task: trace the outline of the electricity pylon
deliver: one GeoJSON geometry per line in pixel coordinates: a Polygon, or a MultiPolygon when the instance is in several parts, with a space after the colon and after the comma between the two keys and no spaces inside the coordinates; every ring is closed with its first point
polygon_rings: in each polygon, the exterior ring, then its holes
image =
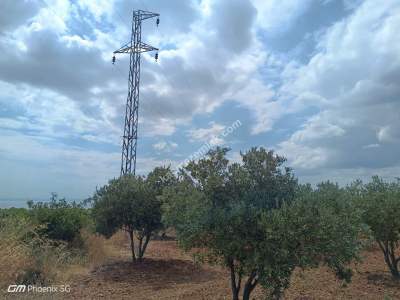
{"type": "MultiPolygon", "coordinates": [[[[141,53],[152,51],[158,51],[158,49],[146,44],[141,41],[142,29],[142,21],[151,18],[157,17],[157,27],[159,23],[159,14],[140,10],[134,10],[133,12],[131,36],[131,40],[119,49],[114,51],[113,62],[115,64],[115,54],[122,53],[130,53],[130,62],[128,86],[128,93],[126,106],[124,132],[123,136],[121,166],[121,176],[127,174],[135,174],[136,168],[137,131],[138,127],[139,94],[141,53]]],[[[158,53],[156,53],[155,58],[158,59],[158,53]]]]}

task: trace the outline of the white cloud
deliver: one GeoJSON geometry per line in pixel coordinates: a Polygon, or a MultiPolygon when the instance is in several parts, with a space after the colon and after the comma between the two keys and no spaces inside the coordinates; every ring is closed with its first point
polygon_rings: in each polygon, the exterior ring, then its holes
{"type": "Polygon", "coordinates": [[[162,140],[158,142],[154,144],[153,143],[153,148],[158,151],[169,152],[173,151],[174,150],[178,147],[178,144],[173,142],[165,141],[162,140]]]}
{"type": "Polygon", "coordinates": [[[380,144],[369,144],[364,146],[363,145],[363,149],[370,149],[379,148],[380,146],[380,144]]]}
{"type": "Polygon", "coordinates": [[[371,174],[389,166],[400,164],[396,149],[400,147],[399,131],[400,91],[398,80],[400,73],[400,42],[397,31],[400,26],[400,2],[392,0],[383,2],[366,1],[356,9],[352,15],[329,28],[319,43],[317,52],[306,65],[291,64],[283,75],[286,82],[280,92],[280,102],[285,103],[289,112],[296,112],[312,107],[319,112],[310,116],[302,128],[296,131],[285,141],[280,144],[278,149],[287,155],[293,165],[303,168],[333,168],[337,170],[346,168],[354,170],[358,168],[368,169],[371,174]]]}
{"type": "MultiPolygon", "coordinates": [[[[0,147],[0,163],[3,172],[0,172],[0,179],[2,186],[0,193],[0,198],[6,198],[10,196],[32,198],[44,198],[54,191],[69,197],[81,199],[89,196],[94,192],[96,187],[105,184],[111,178],[119,176],[120,152],[106,152],[99,150],[90,150],[85,148],[63,144],[52,138],[47,138],[19,133],[13,130],[0,129],[1,142],[0,147]]],[[[171,160],[160,160],[150,157],[140,156],[137,161],[137,174],[146,174],[156,166],[167,165],[176,165],[177,163],[171,160]]]]}
{"type": "Polygon", "coordinates": [[[305,142],[323,138],[331,138],[343,136],[347,132],[343,129],[343,125],[339,125],[341,122],[337,119],[333,120],[329,120],[329,113],[324,112],[320,112],[319,114],[310,118],[307,123],[303,125],[303,129],[296,131],[290,138],[295,142],[305,142]]]}
{"type": "Polygon", "coordinates": [[[34,17],[30,26],[20,29],[23,30],[31,30],[34,28],[40,29],[45,28],[49,30],[52,30],[58,33],[64,33],[68,31],[67,22],[70,16],[72,6],[70,1],[66,0],[51,0],[53,1],[46,0],[42,0],[40,4],[44,4],[36,16],[34,17]]]}
{"type": "MultiPolygon", "coordinates": [[[[348,176],[383,170],[385,174],[396,169],[400,144],[399,98],[400,48],[398,33],[400,26],[400,6],[397,0],[373,1],[343,0],[352,15],[321,31],[315,52],[306,64],[293,60],[284,53],[270,53],[264,33],[270,37],[283,36],[312,5],[314,1],[210,0],[197,1],[154,0],[145,2],[149,10],[157,8],[161,14],[161,25],[157,30],[151,22],[144,24],[144,40],[161,48],[159,62],[155,63],[150,55],[143,55],[139,136],[163,138],[152,146],[157,152],[178,148],[165,137],[179,133],[180,127],[191,128],[192,117],[209,114],[228,101],[233,101],[251,113],[250,124],[246,124],[254,136],[250,140],[269,138],[269,134],[284,117],[291,118],[288,123],[290,135],[277,146],[277,150],[288,156],[292,165],[308,176],[319,176],[317,169],[338,177],[337,169],[348,176]]],[[[110,64],[111,53],[129,38],[129,24],[132,6],[143,8],[140,1],[112,0],[89,1],[45,0],[51,7],[36,3],[5,0],[0,16],[0,122],[2,146],[2,165],[22,172],[23,168],[16,162],[30,153],[44,179],[54,175],[53,171],[66,176],[65,168],[71,168],[75,177],[84,176],[89,183],[105,180],[95,176],[90,182],[90,174],[98,173],[108,177],[119,170],[119,153],[67,146],[64,142],[69,139],[92,142],[115,150],[120,142],[126,95],[128,56],[119,56],[115,67],[110,64]],[[22,148],[26,139],[26,147],[12,155],[13,147],[22,148]],[[48,175],[41,165],[50,164],[48,175]],[[107,169],[117,167],[114,173],[107,169]]],[[[225,126],[216,122],[186,132],[191,140],[219,145],[225,142],[221,135],[225,126]]],[[[158,164],[167,163],[150,157],[138,157],[138,171],[143,172],[158,164]]],[[[41,184],[31,175],[32,183],[41,184]]],[[[32,175],[36,168],[31,164],[32,175]]],[[[62,187],[61,179],[57,186],[62,187]]]]}
{"type": "MultiPolygon", "coordinates": [[[[267,55],[255,32],[254,23],[257,14],[252,2],[235,0],[231,1],[188,2],[172,1],[167,4],[156,0],[153,5],[160,8],[162,23],[159,29],[144,27],[147,40],[161,48],[159,64],[154,63],[148,55],[144,55],[142,72],[141,101],[142,124],[146,135],[171,135],[176,131],[176,127],[187,123],[194,115],[212,112],[227,100],[236,100],[249,110],[256,116],[253,130],[255,134],[268,131],[280,109],[270,99],[271,92],[258,74],[258,68],[267,60],[267,55]],[[172,30],[171,17],[167,12],[175,7],[181,8],[174,12],[176,29],[172,30]],[[257,99],[249,101],[248,96],[241,91],[247,88],[257,95],[257,99]],[[252,77],[251,88],[247,84],[252,77]]],[[[110,63],[111,54],[128,36],[129,26],[124,22],[114,22],[126,17],[129,21],[131,5],[126,1],[79,1],[75,3],[64,0],[57,0],[53,6],[43,6],[30,24],[26,23],[16,31],[10,33],[11,41],[4,41],[5,60],[0,62],[3,66],[2,80],[13,82],[21,82],[50,89],[86,106],[89,101],[96,105],[100,98],[111,106],[118,100],[118,114],[123,115],[126,90],[120,87],[126,87],[127,65],[127,56],[118,57],[117,65],[113,69],[110,63]],[[92,27],[92,34],[76,33],[66,26],[78,21],[92,27]],[[25,49],[24,53],[9,52],[10,43],[20,44],[25,49]],[[104,29],[89,17],[99,20],[112,22],[115,27],[104,29]],[[34,76],[39,73],[43,76],[34,76]]]]}
{"type": "Polygon", "coordinates": [[[188,131],[188,135],[192,142],[193,141],[199,141],[204,143],[208,143],[213,146],[221,145],[225,143],[224,138],[223,140],[222,134],[224,131],[226,127],[223,125],[214,122],[210,122],[209,124],[210,128],[204,128],[192,129],[188,131]]]}
{"type": "Polygon", "coordinates": [[[29,120],[23,117],[12,118],[8,118],[0,117],[0,128],[7,129],[21,129],[29,127],[29,120]]]}
{"type": "Polygon", "coordinates": [[[278,153],[282,154],[290,159],[290,166],[296,169],[314,169],[322,167],[326,162],[329,157],[329,149],[321,147],[313,147],[307,146],[293,142],[292,140],[288,140],[279,144],[279,149],[278,153]]]}
{"type": "Polygon", "coordinates": [[[195,115],[213,112],[217,108],[226,101],[233,100],[238,102],[256,116],[253,130],[255,134],[267,131],[271,128],[277,108],[270,98],[272,93],[271,89],[265,84],[259,72],[259,68],[264,64],[268,56],[256,33],[254,23],[256,16],[254,7],[250,1],[210,1],[203,5],[201,17],[192,23],[189,32],[172,37],[166,36],[159,39],[162,48],[163,43],[176,45],[173,49],[161,50],[159,65],[151,65],[151,71],[154,81],[143,88],[145,100],[143,110],[160,119],[157,109],[161,109],[163,117],[182,121],[183,115],[187,119],[195,115]],[[252,98],[245,92],[251,92],[252,98]]]}
{"type": "Polygon", "coordinates": [[[86,139],[89,141],[94,141],[106,143],[111,143],[119,145],[120,128],[112,121],[116,114],[114,108],[109,106],[104,102],[96,103],[99,114],[94,117],[84,113],[76,102],[66,97],[45,89],[36,89],[22,84],[17,86],[8,84],[0,81],[0,103],[6,105],[7,99],[14,98],[19,100],[14,103],[14,110],[26,111],[24,116],[18,116],[13,119],[5,118],[0,118],[0,128],[8,128],[34,131],[38,135],[55,138],[66,138],[70,137],[86,139]]]}
{"type": "Polygon", "coordinates": [[[350,10],[353,9],[357,8],[358,6],[362,4],[364,0],[343,0],[343,1],[345,8],[350,10]]]}
{"type": "Polygon", "coordinates": [[[112,13],[115,6],[115,1],[111,0],[98,0],[94,1],[90,0],[80,0],[78,3],[79,7],[84,9],[88,9],[92,14],[98,22],[101,21],[101,17],[105,15],[109,15],[112,13]]]}
{"type": "Polygon", "coordinates": [[[87,197],[92,193],[97,185],[105,183],[108,179],[117,175],[120,154],[84,149],[79,147],[60,144],[56,140],[37,136],[31,136],[13,131],[0,129],[1,140],[0,147],[0,162],[3,171],[0,175],[2,186],[0,197],[7,197],[11,195],[18,197],[46,197],[51,191],[56,191],[63,195],[67,194],[71,197],[87,197]]]}
{"type": "Polygon", "coordinates": [[[262,28],[272,33],[278,33],[280,34],[287,30],[292,26],[294,26],[296,20],[308,7],[312,2],[311,0],[305,0],[301,1],[295,0],[271,0],[267,1],[263,0],[252,0],[252,2],[257,9],[258,12],[257,17],[257,25],[262,28]]]}
{"type": "Polygon", "coordinates": [[[400,135],[398,129],[399,129],[398,127],[396,131],[392,126],[384,126],[380,128],[379,129],[377,133],[377,138],[380,142],[385,143],[390,143],[399,142],[400,140],[400,135]]]}

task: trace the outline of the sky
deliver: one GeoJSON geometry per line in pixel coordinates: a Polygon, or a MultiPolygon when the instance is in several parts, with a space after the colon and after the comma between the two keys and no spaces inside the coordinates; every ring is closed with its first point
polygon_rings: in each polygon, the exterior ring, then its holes
{"type": "Polygon", "coordinates": [[[231,147],[229,156],[232,161],[240,160],[240,152],[255,146],[271,149],[288,159],[287,163],[301,182],[315,183],[329,179],[344,185],[358,178],[365,180],[376,174],[390,181],[400,175],[400,2],[395,0],[162,0],[1,0],[0,20],[0,199],[47,199],[52,191],[68,199],[82,199],[92,195],[96,188],[119,176],[124,109],[127,93],[128,55],[117,55],[116,65],[111,64],[112,52],[128,42],[133,8],[160,13],[160,26],[156,28],[154,18],[143,23],[143,41],[160,49],[158,63],[154,59],[154,53],[143,54],[142,61],[137,173],[145,174],[156,166],[170,165],[174,168],[192,156],[205,145],[231,147]]]}

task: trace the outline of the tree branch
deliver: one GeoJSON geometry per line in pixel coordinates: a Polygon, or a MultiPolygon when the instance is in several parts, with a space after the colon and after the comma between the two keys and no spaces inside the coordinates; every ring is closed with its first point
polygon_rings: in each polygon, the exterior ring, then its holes
{"type": "Polygon", "coordinates": [[[378,240],[377,241],[377,242],[381,250],[383,251],[384,255],[386,255],[386,253],[387,253],[385,248],[382,242],[378,240]]]}

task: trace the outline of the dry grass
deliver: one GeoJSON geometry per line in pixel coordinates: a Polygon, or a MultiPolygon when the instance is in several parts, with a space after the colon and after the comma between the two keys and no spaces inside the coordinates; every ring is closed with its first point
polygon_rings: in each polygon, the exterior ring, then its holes
{"type": "Polygon", "coordinates": [[[8,219],[0,228],[0,288],[2,290],[10,284],[17,284],[37,279],[42,284],[61,284],[69,281],[78,275],[88,274],[90,270],[104,264],[110,255],[107,251],[105,240],[103,237],[82,230],[81,234],[84,242],[84,247],[83,251],[70,249],[66,244],[60,243],[55,244],[51,241],[39,237],[32,225],[23,219],[8,219]],[[38,274],[39,278],[33,274],[38,274]]]}
{"type": "Polygon", "coordinates": [[[125,231],[121,230],[117,231],[107,242],[111,245],[118,249],[123,249],[128,243],[129,242],[127,233],[125,231]]]}
{"type": "Polygon", "coordinates": [[[0,286],[3,288],[11,284],[16,284],[32,282],[43,283],[53,283],[63,272],[63,267],[70,259],[70,255],[65,244],[59,243],[56,245],[51,241],[38,236],[34,227],[23,219],[14,220],[13,218],[5,221],[0,231],[0,286]]]}
{"type": "Polygon", "coordinates": [[[21,270],[30,265],[29,249],[29,245],[25,243],[21,242],[22,237],[28,232],[26,228],[25,224],[10,221],[0,227],[0,286],[3,287],[15,281],[20,274],[21,270]]]}
{"type": "Polygon", "coordinates": [[[61,276],[58,276],[57,281],[59,283],[63,283],[70,282],[74,278],[78,276],[88,275],[92,269],[94,269],[106,263],[112,255],[105,238],[97,234],[94,234],[84,229],[81,231],[81,235],[83,242],[84,254],[73,259],[67,264],[63,266],[61,276]]]}
{"type": "Polygon", "coordinates": [[[102,265],[106,260],[108,255],[105,244],[105,238],[97,234],[90,233],[84,229],[81,233],[84,242],[84,246],[87,253],[87,261],[90,267],[96,267],[102,265]]]}

